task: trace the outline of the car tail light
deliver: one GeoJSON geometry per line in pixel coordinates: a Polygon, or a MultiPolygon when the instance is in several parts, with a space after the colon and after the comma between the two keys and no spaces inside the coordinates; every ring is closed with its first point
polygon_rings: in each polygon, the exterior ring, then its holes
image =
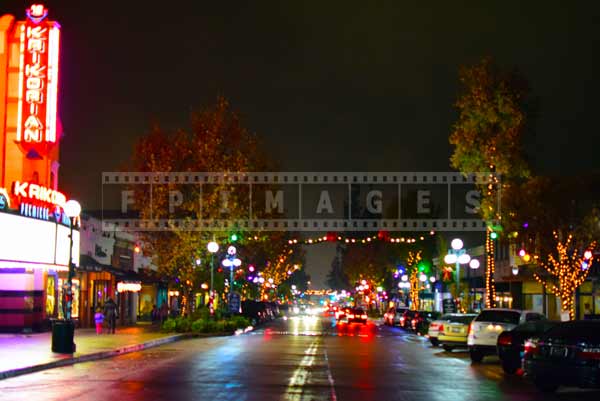
{"type": "Polygon", "coordinates": [[[348,317],[349,319],[353,319],[355,316],[353,314],[349,314],[348,317]]]}
{"type": "Polygon", "coordinates": [[[367,315],[366,314],[362,314],[364,315],[361,315],[362,320],[363,319],[367,319],[367,315]]]}
{"type": "Polygon", "coordinates": [[[469,335],[473,334],[474,330],[474,323],[471,323],[469,326],[468,331],[468,335],[469,335]]]}
{"type": "Polygon", "coordinates": [[[527,340],[524,344],[524,351],[526,355],[531,355],[538,354],[539,352],[539,348],[537,342],[537,341],[530,339],[531,340],[527,340]]]}
{"type": "MultiPolygon", "coordinates": [[[[431,323],[430,326],[430,328],[434,329],[438,329],[438,324],[436,323],[431,323]]],[[[443,328],[443,325],[442,326],[443,328]]]]}
{"type": "Polygon", "coordinates": [[[444,330],[444,326],[443,324],[439,324],[437,327],[437,328],[439,332],[443,332],[444,330]]]}
{"type": "Polygon", "coordinates": [[[498,341],[498,345],[503,346],[511,346],[512,344],[512,336],[508,333],[503,333],[499,336],[498,341]]]}
{"type": "Polygon", "coordinates": [[[578,356],[584,359],[596,360],[600,360],[600,348],[583,348],[578,352],[578,356]]]}

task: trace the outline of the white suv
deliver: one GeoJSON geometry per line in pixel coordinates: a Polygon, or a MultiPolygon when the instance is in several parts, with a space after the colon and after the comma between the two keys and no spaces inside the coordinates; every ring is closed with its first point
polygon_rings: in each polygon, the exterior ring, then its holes
{"type": "Polygon", "coordinates": [[[485,355],[497,354],[497,339],[501,332],[511,330],[518,325],[528,321],[539,320],[544,320],[547,318],[542,314],[529,310],[501,309],[485,309],[474,319],[469,327],[469,332],[467,341],[470,353],[470,357],[473,362],[481,362],[485,355]]]}

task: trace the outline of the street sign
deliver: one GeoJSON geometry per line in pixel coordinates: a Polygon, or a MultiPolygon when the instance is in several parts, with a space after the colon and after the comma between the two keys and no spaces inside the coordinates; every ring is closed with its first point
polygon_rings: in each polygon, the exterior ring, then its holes
{"type": "Polygon", "coordinates": [[[456,313],[457,311],[456,303],[455,303],[454,299],[443,299],[442,301],[444,314],[445,313],[456,313]]]}
{"type": "Polygon", "coordinates": [[[240,313],[241,299],[240,295],[237,293],[232,293],[229,298],[229,309],[231,313],[240,313]]]}

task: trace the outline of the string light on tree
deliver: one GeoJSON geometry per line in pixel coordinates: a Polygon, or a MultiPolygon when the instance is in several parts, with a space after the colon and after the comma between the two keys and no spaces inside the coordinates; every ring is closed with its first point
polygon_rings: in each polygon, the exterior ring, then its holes
{"type": "Polygon", "coordinates": [[[553,232],[556,243],[556,255],[549,254],[545,261],[540,261],[539,265],[542,267],[548,277],[544,277],[536,272],[533,273],[534,279],[544,286],[549,292],[554,294],[560,298],[563,311],[568,311],[570,320],[575,319],[575,308],[574,299],[576,290],[586,279],[590,271],[589,267],[592,263],[593,257],[592,251],[597,244],[593,241],[580,256],[573,244],[573,236],[570,234],[565,242],[561,242],[557,232],[553,232]]]}

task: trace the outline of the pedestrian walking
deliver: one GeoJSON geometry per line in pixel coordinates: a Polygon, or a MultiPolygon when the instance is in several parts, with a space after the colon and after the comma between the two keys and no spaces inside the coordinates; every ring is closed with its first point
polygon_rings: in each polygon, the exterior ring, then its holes
{"type": "Polygon", "coordinates": [[[152,324],[156,323],[159,319],[159,312],[157,308],[156,304],[154,304],[151,313],[151,320],[152,324]]]}
{"type": "Polygon", "coordinates": [[[105,304],[104,308],[105,316],[108,322],[108,330],[109,334],[115,334],[115,330],[117,314],[117,307],[116,303],[111,299],[113,298],[108,298],[105,304]]]}
{"type": "Polygon", "coordinates": [[[102,312],[102,308],[98,307],[94,316],[96,331],[97,335],[103,334],[102,333],[102,328],[104,320],[104,315],[102,312]]]}

